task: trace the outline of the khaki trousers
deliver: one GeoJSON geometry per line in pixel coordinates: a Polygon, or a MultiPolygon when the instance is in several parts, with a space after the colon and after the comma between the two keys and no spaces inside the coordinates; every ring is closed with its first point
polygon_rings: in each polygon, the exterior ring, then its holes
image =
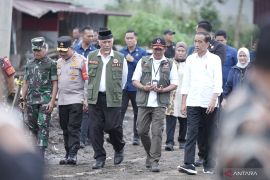
{"type": "Polygon", "coordinates": [[[161,155],[162,137],[162,133],[164,128],[165,114],[165,108],[163,107],[138,107],[137,127],[138,133],[141,138],[142,143],[147,154],[147,157],[150,158],[150,162],[157,161],[157,163],[160,159],[161,155]],[[150,128],[150,124],[151,126],[151,139],[149,135],[150,128]]]}

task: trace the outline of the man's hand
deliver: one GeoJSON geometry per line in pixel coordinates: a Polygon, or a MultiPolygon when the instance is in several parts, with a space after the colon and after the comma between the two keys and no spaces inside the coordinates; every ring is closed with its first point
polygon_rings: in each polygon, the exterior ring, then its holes
{"type": "Polygon", "coordinates": [[[187,110],[186,103],[183,102],[181,106],[181,110],[180,110],[183,115],[186,116],[187,114],[187,110]]]}
{"type": "Polygon", "coordinates": [[[131,62],[135,61],[134,60],[133,56],[129,55],[131,54],[127,54],[126,59],[127,61],[131,62]]]}
{"type": "Polygon", "coordinates": [[[150,81],[149,83],[148,83],[143,87],[144,91],[150,91],[154,90],[155,86],[151,85],[150,81]]]}
{"type": "Polygon", "coordinates": [[[213,112],[215,108],[216,103],[216,99],[212,99],[210,102],[206,111],[207,114],[209,114],[213,112]]]}
{"type": "Polygon", "coordinates": [[[161,85],[159,86],[155,86],[154,89],[155,92],[162,93],[164,92],[163,86],[161,85]]]}
{"type": "Polygon", "coordinates": [[[50,101],[47,106],[46,111],[47,113],[51,113],[52,112],[55,105],[55,102],[54,101],[50,101]]]}
{"type": "Polygon", "coordinates": [[[88,103],[86,99],[83,103],[83,111],[86,112],[88,111],[88,103]]]}

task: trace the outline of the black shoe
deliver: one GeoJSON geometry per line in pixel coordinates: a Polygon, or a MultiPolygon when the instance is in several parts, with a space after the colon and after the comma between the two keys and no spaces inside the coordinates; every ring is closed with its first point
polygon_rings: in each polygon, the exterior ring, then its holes
{"type": "Polygon", "coordinates": [[[84,147],[86,146],[85,143],[81,142],[80,142],[80,149],[86,148],[84,147]]]}
{"type": "Polygon", "coordinates": [[[179,145],[179,149],[184,149],[185,147],[185,142],[180,142],[179,145]]]}
{"type": "Polygon", "coordinates": [[[106,142],[110,143],[111,144],[112,144],[111,141],[110,137],[107,137],[106,140],[106,142]]]}
{"type": "Polygon", "coordinates": [[[151,166],[151,172],[160,172],[159,163],[156,161],[154,161],[151,166]]]}
{"type": "Polygon", "coordinates": [[[67,164],[74,165],[78,164],[77,163],[77,154],[72,154],[74,155],[69,155],[68,159],[67,160],[67,164]]]}
{"type": "Polygon", "coordinates": [[[62,158],[59,162],[60,165],[66,165],[68,161],[68,154],[67,152],[65,156],[63,160],[62,158]]]}
{"type": "Polygon", "coordinates": [[[172,144],[168,144],[165,146],[165,150],[168,151],[173,151],[174,149],[172,144]]]}
{"type": "Polygon", "coordinates": [[[132,144],[135,145],[140,145],[140,141],[138,137],[134,137],[133,140],[132,144]]]}
{"type": "Polygon", "coordinates": [[[150,159],[151,158],[147,157],[145,163],[146,168],[151,168],[151,164],[150,159]]]}
{"type": "Polygon", "coordinates": [[[102,161],[96,160],[96,162],[92,167],[92,169],[100,169],[104,167],[105,163],[105,161],[102,161]]]}
{"type": "Polygon", "coordinates": [[[214,169],[212,168],[208,168],[204,167],[203,169],[203,173],[206,174],[214,174],[214,169]]]}
{"type": "Polygon", "coordinates": [[[123,161],[124,157],[124,147],[123,149],[117,152],[115,152],[114,157],[114,163],[115,165],[119,164],[123,161]]]}
{"type": "Polygon", "coordinates": [[[192,164],[187,164],[189,165],[183,164],[185,165],[179,166],[177,167],[178,171],[184,173],[191,175],[196,175],[197,173],[195,166],[192,164]]]}
{"type": "Polygon", "coordinates": [[[194,164],[197,168],[198,167],[202,166],[204,161],[203,158],[199,157],[200,158],[196,160],[194,164]]]}

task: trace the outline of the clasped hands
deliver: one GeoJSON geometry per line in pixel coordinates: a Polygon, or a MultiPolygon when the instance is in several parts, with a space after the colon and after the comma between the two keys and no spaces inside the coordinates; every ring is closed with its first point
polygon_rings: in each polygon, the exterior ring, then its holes
{"type": "Polygon", "coordinates": [[[148,84],[147,82],[147,84],[143,86],[143,90],[146,91],[152,91],[160,93],[163,93],[164,91],[164,89],[162,85],[154,85],[149,82],[148,84]]]}

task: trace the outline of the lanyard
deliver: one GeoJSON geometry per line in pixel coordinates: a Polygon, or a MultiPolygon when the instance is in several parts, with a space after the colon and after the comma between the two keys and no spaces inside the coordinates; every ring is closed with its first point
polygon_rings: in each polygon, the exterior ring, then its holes
{"type": "Polygon", "coordinates": [[[160,67],[160,63],[158,68],[157,71],[155,71],[155,67],[153,61],[152,63],[153,68],[155,77],[156,80],[156,76],[159,71],[160,67]]]}

